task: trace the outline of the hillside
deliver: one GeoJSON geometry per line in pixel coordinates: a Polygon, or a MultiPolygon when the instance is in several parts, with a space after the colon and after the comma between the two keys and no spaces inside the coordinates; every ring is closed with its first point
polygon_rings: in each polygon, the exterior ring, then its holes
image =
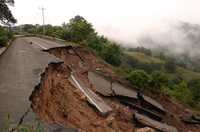
{"type": "MultiPolygon", "coordinates": [[[[160,59],[160,58],[149,56],[143,53],[134,51],[126,51],[125,54],[131,57],[132,57],[133,60],[137,60],[139,63],[150,64],[161,64],[163,67],[165,63],[165,60],[160,59]]],[[[198,72],[193,71],[189,69],[187,69],[183,67],[177,66],[176,72],[172,74],[170,72],[169,75],[174,76],[180,76],[189,81],[189,80],[196,79],[200,79],[200,73],[198,72]]]]}
{"type": "MultiPolygon", "coordinates": [[[[121,75],[129,76],[131,69],[135,69],[134,74],[130,77],[129,77],[131,82],[140,86],[141,87],[148,87],[146,89],[147,93],[152,89],[154,92],[151,92],[151,94],[154,94],[155,90],[149,87],[156,87],[156,85],[151,85],[151,79],[156,80],[160,80],[157,82],[159,86],[159,84],[164,78],[165,82],[164,83],[160,85],[160,91],[164,94],[169,96],[172,98],[177,100],[188,107],[198,111],[200,110],[200,105],[198,100],[199,96],[199,87],[200,73],[198,72],[193,71],[177,65],[174,63],[166,64],[170,62],[169,61],[166,57],[163,59],[157,57],[153,57],[142,52],[134,51],[125,51],[123,56],[125,61],[123,61],[123,62],[124,67],[130,67],[125,71],[129,71],[124,73],[121,75]],[[141,79],[137,81],[133,81],[138,78],[140,78],[141,79]],[[155,76],[160,76],[155,78],[154,74],[158,74],[155,76]],[[144,83],[148,85],[143,85],[139,83],[144,83]],[[159,74],[155,73],[159,70],[159,74]],[[169,69],[173,69],[172,71],[169,69]]],[[[155,83],[154,80],[153,83],[155,83]]]]}
{"type": "MultiPolygon", "coordinates": [[[[148,127],[155,128],[151,131],[161,130],[162,131],[185,131],[191,130],[195,132],[198,132],[199,126],[189,125],[183,121],[181,117],[190,121],[190,118],[185,111],[187,108],[180,104],[171,100],[166,96],[159,96],[155,99],[148,96],[144,95],[144,101],[141,105],[137,96],[137,90],[135,86],[123,79],[113,71],[113,67],[102,60],[100,58],[87,48],[74,46],[65,46],[67,47],[53,48],[46,51],[64,61],[64,63],[53,63],[48,66],[42,75],[40,84],[36,86],[34,91],[31,96],[32,106],[33,109],[39,116],[43,120],[50,123],[59,123],[68,128],[76,128],[79,130],[95,132],[108,131],[136,131],[148,127]],[[79,89],[81,87],[86,91],[87,91],[100,101],[100,105],[98,106],[85,95],[83,91],[79,89]]],[[[192,114],[192,111],[186,110],[191,114],[192,114]]]]}
{"type": "Polygon", "coordinates": [[[143,53],[139,52],[127,51],[124,53],[130,56],[134,58],[132,59],[135,59],[140,62],[143,63],[149,63],[147,64],[151,63],[155,63],[164,64],[164,61],[158,58],[152,57],[153,56],[148,56],[143,53]]]}

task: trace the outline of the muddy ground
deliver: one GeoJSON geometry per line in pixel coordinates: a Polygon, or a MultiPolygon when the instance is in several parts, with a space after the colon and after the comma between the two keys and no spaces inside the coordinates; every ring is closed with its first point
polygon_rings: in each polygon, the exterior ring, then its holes
{"type": "MultiPolygon", "coordinates": [[[[105,63],[93,53],[85,48],[79,47],[69,47],[55,48],[51,49],[45,52],[48,52],[63,60],[64,63],[49,64],[45,71],[42,75],[41,79],[41,83],[36,87],[31,97],[32,105],[33,110],[38,114],[41,119],[47,122],[51,123],[55,123],[62,124],[67,127],[71,127],[80,129],[81,131],[94,132],[94,131],[101,132],[119,131],[128,132],[132,132],[136,130],[140,125],[134,121],[133,116],[135,110],[123,105],[119,102],[117,98],[113,97],[106,97],[102,96],[97,93],[104,101],[112,107],[113,112],[106,116],[101,116],[99,112],[90,104],[88,102],[82,92],[71,84],[71,83],[68,79],[71,72],[74,72],[85,85],[96,93],[95,87],[89,82],[88,75],[88,71],[92,72],[96,71],[100,72],[105,75],[109,76],[113,79],[120,81],[126,85],[128,85],[126,81],[122,81],[113,71],[111,66],[105,63]]],[[[193,132],[198,132],[200,129],[200,127],[196,125],[187,125],[181,121],[179,117],[185,114],[184,110],[187,109],[180,104],[172,102],[168,97],[161,97],[157,101],[161,103],[167,111],[168,113],[164,120],[169,124],[176,127],[180,132],[186,132],[190,130],[193,132]]]]}

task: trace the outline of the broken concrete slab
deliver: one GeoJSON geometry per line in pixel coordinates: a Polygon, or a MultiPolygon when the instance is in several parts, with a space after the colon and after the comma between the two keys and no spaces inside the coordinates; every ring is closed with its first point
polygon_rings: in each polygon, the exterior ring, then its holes
{"type": "Polygon", "coordinates": [[[137,99],[137,93],[135,91],[125,87],[119,83],[115,82],[113,83],[112,84],[112,90],[114,91],[115,95],[117,95],[129,97],[136,99],[137,99]]]}
{"type": "Polygon", "coordinates": [[[98,93],[99,93],[105,96],[112,96],[116,95],[129,97],[137,99],[137,94],[136,92],[125,87],[119,83],[115,82],[113,83],[97,73],[93,72],[88,72],[88,78],[90,82],[94,85],[98,93]]]}
{"type": "Polygon", "coordinates": [[[164,113],[166,112],[162,105],[153,99],[149,97],[144,95],[143,98],[144,96],[144,101],[148,102],[150,104],[159,109],[164,113]]]}
{"type": "Polygon", "coordinates": [[[200,121],[195,119],[194,117],[181,117],[181,120],[186,123],[189,124],[199,124],[200,126],[200,121]]]}
{"type": "Polygon", "coordinates": [[[138,105],[126,100],[120,100],[120,102],[135,109],[137,109],[138,113],[141,114],[145,115],[153,119],[158,121],[162,121],[163,117],[163,116],[148,109],[146,109],[138,105]]]}
{"type": "MultiPolygon", "coordinates": [[[[122,96],[131,98],[136,99],[137,99],[137,93],[136,91],[124,86],[118,82],[114,82],[110,81],[101,75],[97,74],[99,73],[92,72],[88,72],[88,78],[90,82],[94,85],[98,93],[99,93],[105,96],[122,96]]],[[[153,99],[149,97],[144,95],[144,101],[153,106],[164,114],[165,112],[165,108],[164,110],[163,106],[153,99]]]]}
{"type": "MultiPolygon", "coordinates": [[[[115,82],[113,83],[112,84],[112,90],[114,91],[115,95],[125,96],[128,97],[132,98],[137,99],[137,92],[131,89],[125,87],[119,83],[115,82]]],[[[144,101],[145,101],[150,104],[159,109],[164,113],[165,113],[165,108],[164,110],[163,106],[153,99],[149,97],[144,95],[143,98],[144,96],[144,101]]]]}
{"type": "Polygon", "coordinates": [[[148,127],[146,127],[142,128],[136,129],[136,132],[157,132],[153,129],[148,127]]]}
{"type": "Polygon", "coordinates": [[[93,85],[95,86],[97,92],[105,96],[112,96],[113,94],[113,92],[111,88],[111,82],[107,80],[103,77],[99,75],[96,73],[92,72],[88,72],[88,78],[89,80],[92,84],[93,85]]]}
{"type": "Polygon", "coordinates": [[[192,119],[196,120],[200,122],[200,115],[192,115],[192,119]]]}
{"type": "Polygon", "coordinates": [[[70,82],[77,88],[81,90],[86,97],[89,103],[93,105],[98,110],[102,116],[105,116],[109,114],[112,110],[112,108],[104,102],[102,98],[101,98],[97,95],[91,90],[85,86],[83,82],[79,81],[81,80],[79,79],[73,75],[71,74],[70,78],[69,79],[70,82]]]}
{"type": "Polygon", "coordinates": [[[148,126],[152,128],[156,129],[163,132],[178,132],[176,128],[172,126],[170,126],[166,124],[156,121],[146,116],[140,114],[136,112],[134,115],[135,119],[140,123],[146,126],[148,126]]]}

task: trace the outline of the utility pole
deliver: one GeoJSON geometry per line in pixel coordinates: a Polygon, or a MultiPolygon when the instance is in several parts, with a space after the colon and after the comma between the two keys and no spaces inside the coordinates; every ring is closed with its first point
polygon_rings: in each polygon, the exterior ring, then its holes
{"type": "Polygon", "coordinates": [[[45,8],[44,7],[40,7],[42,8],[38,8],[42,11],[42,15],[43,25],[43,35],[45,35],[45,23],[44,12],[45,8]]]}

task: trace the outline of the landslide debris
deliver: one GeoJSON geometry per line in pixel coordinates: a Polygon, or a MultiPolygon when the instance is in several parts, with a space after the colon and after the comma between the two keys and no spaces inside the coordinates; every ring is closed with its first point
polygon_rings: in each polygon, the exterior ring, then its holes
{"type": "MultiPolygon", "coordinates": [[[[33,109],[43,121],[50,123],[55,123],[64,125],[66,127],[78,128],[82,131],[87,131],[91,132],[96,131],[102,132],[103,131],[116,131],[133,132],[139,129],[136,128],[145,127],[145,125],[140,124],[133,119],[134,115],[139,107],[137,106],[131,107],[123,104],[121,99],[124,99],[121,95],[117,95],[115,91],[121,91],[121,89],[112,89],[112,84],[120,83],[120,85],[129,86],[127,82],[123,80],[114,73],[111,66],[105,63],[92,52],[87,49],[82,47],[77,47],[68,46],[64,47],[54,48],[45,51],[50,53],[63,60],[65,63],[53,63],[49,64],[45,71],[41,76],[41,82],[35,88],[30,98],[32,102],[32,107],[33,109]],[[79,80],[84,83],[85,86],[94,92],[108,104],[114,110],[107,116],[103,116],[98,112],[96,108],[89,103],[85,95],[69,80],[71,73],[77,74],[79,80]],[[99,73],[104,77],[111,82],[111,86],[108,81],[106,86],[105,86],[106,82],[104,81],[105,90],[100,89],[94,86],[88,76],[88,75],[92,73],[99,73]]],[[[198,126],[188,125],[183,123],[179,117],[179,116],[184,115],[183,111],[184,107],[173,103],[169,100],[164,97],[162,98],[158,98],[159,102],[163,104],[164,108],[167,112],[162,122],[164,122],[175,127],[180,131],[190,131],[198,132],[199,128],[198,126]]],[[[98,86],[103,86],[100,81],[98,86]]],[[[151,111],[151,107],[146,108],[151,111]]],[[[128,93],[124,91],[120,93],[128,93]]],[[[135,102],[131,98],[131,102],[135,102]]],[[[132,96],[135,97],[135,94],[132,96]]],[[[130,101],[130,98],[127,99],[130,101]]]]}
{"type": "MultiPolygon", "coordinates": [[[[118,102],[114,100],[112,101],[108,99],[107,101],[111,107],[115,109],[115,112],[106,117],[102,117],[86,100],[85,96],[81,92],[80,90],[74,87],[68,79],[70,75],[70,71],[65,64],[74,64],[73,68],[82,76],[81,80],[85,82],[89,87],[90,85],[88,81],[87,77],[85,77],[84,73],[87,68],[77,68],[81,65],[80,63],[80,59],[77,55],[73,55],[72,50],[68,55],[72,57],[67,57],[64,59],[68,60],[68,63],[64,62],[64,64],[59,64],[53,63],[48,66],[45,71],[42,75],[41,79],[41,83],[36,87],[31,97],[32,105],[33,110],[38,114],[41,119],[47,122],[51,123],[55,123],[62,124],[67,127],[72,127],[81,129],[83,131],[100,131],[98,132],[107,131],[130,131],[130,132],[134,131],[134,127],[132,119],[133,110],[132,110],[127,107],[125,107],[118,102]]],[[[57,52],[55,53],[62,53],[66,55],[67,54],[61,51],[57,52]]],[[[55,52],[56,48],[49,52],[55,52]]],[[[105,66],[99,64],[99,66],[103,68],[105,66]]],[[[95,67],[87,67],[92,69],[95,67]]],[[[88,55],[88,62],[90,59],[88,55]]]]}

